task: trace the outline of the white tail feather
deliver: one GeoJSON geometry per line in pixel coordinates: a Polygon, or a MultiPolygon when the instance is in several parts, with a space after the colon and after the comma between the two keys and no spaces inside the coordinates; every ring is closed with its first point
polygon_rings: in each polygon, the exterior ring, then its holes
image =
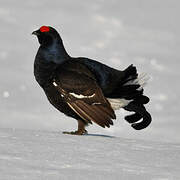
{"type": "Polygon", "coordinates": [[[140,90],[145,87],[145,86],[150,78],[146,73],[140,73],[142,74],[138,75],[137,79],[128,81],[128,82],[123,85],[134,85],[138,84],[141,86],[137,89],[140,90]]]}
{"type": "MultiPolygon", "coordinates": [[[[140,90],[138,91],[142,90],[147,83],[147,81],[151,78],[145,73],[140,73],[142,74],[138,75],[137,79],[128,81],[128,82],[123,85],[140,85],[140,87],[136,90],[140,90]]],[[[111,105],[111,107],[115,110],[117,110],[126,106],[132,101],[134,100],[128,100],[121,98],[114,99],[110,98],[107,98],[107,99],[111,105]]]]}
{"type": "Polygon", "coordinates": [[[112,106],[113,110],[117,110],[126,106],[132,101],[134,100],[128,100],[121,98],[122,99],[118,98],[116,99],[108,98],[107,99],[111,105],[111,108],[112,106]]]}

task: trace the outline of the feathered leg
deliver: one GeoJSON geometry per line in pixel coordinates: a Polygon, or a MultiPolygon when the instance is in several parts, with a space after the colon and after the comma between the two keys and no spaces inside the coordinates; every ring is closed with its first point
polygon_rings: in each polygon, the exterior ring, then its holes
{"type": "Polygon", "coordinates": [[[83,135],[88,133],[86,129],[85,128],[86,124],[81,120],[77,120],[78,122],[78,130],[77,131],[67,132],[66,131],[62,133],[64,134],[77,135],[83,135]]]}

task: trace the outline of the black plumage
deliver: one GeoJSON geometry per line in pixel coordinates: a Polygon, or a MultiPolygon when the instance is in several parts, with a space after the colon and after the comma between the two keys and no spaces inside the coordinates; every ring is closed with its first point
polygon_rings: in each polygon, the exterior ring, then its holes
{"type": "Polygon", "coordinates": [[[109,127],[114,124],[112,120],[116,118],[111,101],[124,102],[122,106],[125,110],[135,112],[134,114],[126,116],[125,118],[127,122],[131,123],[133,128],[139,130],[147,127],[151,121],[151,117],[144,107],[149,101],[148,97],[143,95],[143,89],[137,80],[138,76],[136,68],[132,65],[123,71],[117,70],[110,67],[97,61],[82,57],[75,58],[68,55],[65,49],[61,38],[57,31],[53,28],[48,26],[43,26],[38,30],[33,32],[32,34],[36,35],[40,44],[39,49],[35,58],[34,67],[34,74],[37,81],[44,91],[50,103],[56,108],[68,116],[75,118],[78,122],[78,130],[74,132],[70,132],[70,134],[76,134],[81,135],[87,133],[84,127],[93,121],[102,127],[109,127]]]}

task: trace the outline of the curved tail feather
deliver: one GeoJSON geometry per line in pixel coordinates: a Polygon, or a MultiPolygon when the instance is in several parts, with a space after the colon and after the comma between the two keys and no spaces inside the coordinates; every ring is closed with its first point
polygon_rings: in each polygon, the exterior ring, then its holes
{"type": "Polygon", "coordinates": [[[125,71],[127,78],[126,83],[123,84],[124,87],[129,86],[135,87],[135,85],[139,85],[139,87],[135,89],[135,91],[129,95],[129,93],[126,98],[127,99],[132,99],[132,100],[128,105],[123,108],[126,109],[124,110],[136,112],[134,114],[126,116],[125,119],[128,122],[132,124],[133,125],[131,125],[134,129],[139,130],[146,128],[150,124],[152,120],[151,116],[146,110],[144,106],[145,103],[146,105],[149,101],[149,99],[147,96],[143,95],[143,89],[149,79],[149,77],[144,73],[143,73],[139,75],[137,73],[136,67],[135,67],[132,65],[125,70],[125,71]],[[142,119],[144,120],[140,121],[142,117],[142,119]],[[134,72],[134,76],[133,74],[134,72]]]}
{"type": "Polygon", "coordinates": [[[151,116],[146,110],[144,106],[144,104],[148,103],[150,99],[147,96],[143,95],[144,89],[143,89],[149,79],[149,77],[144,73],[138,75],[137,71],[135,66],[131,65],[126,69],[124,71],[125,75],[123,79],[114,90],[112,94],[107,98],[111,105],[114,110],[121,109],[119,108],[124,108],[125,110],[136,113],[129,115],[125,117],[125,120],[132,125],[131,125],[134,129],[139,130],[146,128],[151,122],[152,120],[151,116]],[[139,120],[144,119],[141,121],[139,120]]]}
{"type": "Polygon", "coordinates": [[[125,116],[125,120],[129,123],[134,123],[138,121],[142,118],[142,115],[138,113],[133,113],[133,114],[125,116]]]}
{"type": "Polygon", "coordinates": [[[126,121],[128,119],[129,121],[128,122],[133,124],[131,125],[134,129],[139,130],[146,128],[151,123],[152,119],[150,114],[146,111],[145,107],[137,104],[135,104],[132,102],[128,104],[124,109],[128,110],[126,111],[132,111],[136,113],[132,115],[130,115],[125,117],[126,121]],[[144,119],[140,122],[136,122],[139,121],[141,118],[142,118],[144,119]]]}

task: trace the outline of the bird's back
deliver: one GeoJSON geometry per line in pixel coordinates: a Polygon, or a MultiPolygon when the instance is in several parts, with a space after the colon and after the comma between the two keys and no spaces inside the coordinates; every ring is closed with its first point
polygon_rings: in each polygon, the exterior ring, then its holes
{"type": "Polygon", "coordinates": [[[98,84],[101,88],[104,94],[104,95],[108,97],[109,93],[110,95],[114,89],[115,87],[116,89],[117,84],[122,81],[125,75],[124,71],[121,71],[110,67],[104,64],[94,60],[87,58],[80,57],[78,58],[73,58],[80,64],[82,64],[88,68],[88,70],[90,70],[95,77],[96,80],[98,84]]]}

